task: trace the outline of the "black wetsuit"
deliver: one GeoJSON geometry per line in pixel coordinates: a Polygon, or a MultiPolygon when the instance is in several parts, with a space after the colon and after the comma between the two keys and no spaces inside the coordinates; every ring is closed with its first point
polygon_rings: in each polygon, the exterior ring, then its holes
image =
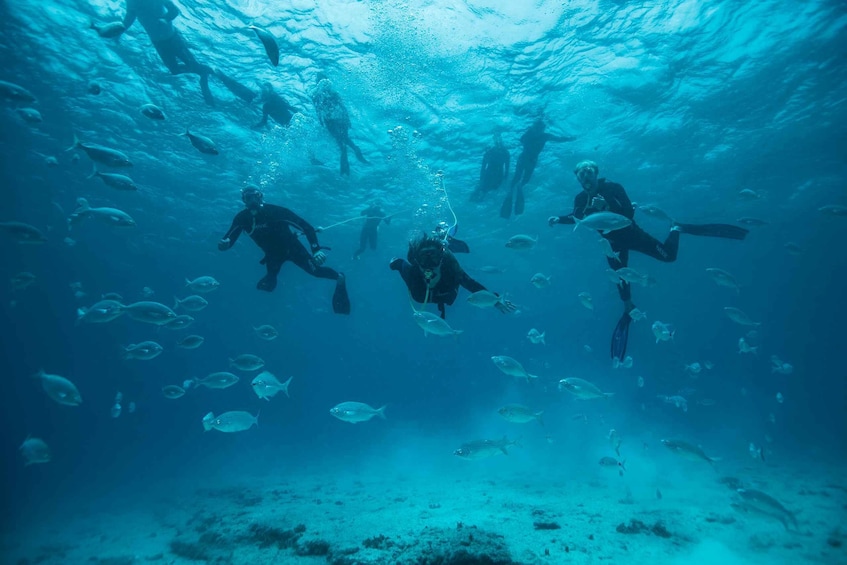
{"type": "Polygon", "coordinates": [[[367,217],[361,231],[359,247],[354,254],[354,258],[358,258],[366,249],[369,246],[371,250],[376,250],[377,246],[377,228],[383,220],[386,224],[390,224],[390,217],[385,215],[384,211],[378,206],[372,206],[362,211],[361,215],[367,217]]]}
{"type": "MultiPolygon", "coordinates": [[[[611,243],[613,251],[619,253],[620,261],[614,258],[607,259],[611,269],[617,270],[628,266],[629,250],[636,251],[664,262],[674,262],[678,254],[680,231],[671,230],[665,242],[659,241],[639,227],[634,220],[634,208],[622,185],[600,178],[595,196],[601,196],[605,201],[607,206],[603,209],[596,209],[589,207],[589,194],[585,191],[580,192],[574,199],[574,211],[570,215],[559,217],[559,224],[574,224],[574,217],[581,220],[592,213],[606,211],[622,215],[633,221],[631,226],[602,235],[611,243]]],[[[631,297],[630,283],[622,280],[619,286],[620,297],[625,301],[629,301],[631,297]]]]}
{"type": "Polygon", "coordinates": [[[403,259],[398,259],[391,263],[391,268],[399,271],[413,299],[419,303],[437,303],[441,317],[445,318],[445,305],[452,305],[457,298],[460,285],[472,293],[487,289],[483,285],[470,277],[462,268],[455,257],[449,251],[445,251],[441,267],[441,275],[434,287],[430,288],[427,295],[427,283],[422,270],[403,259]]]}
{"type": "Polygon", "coordinates": [[[347,149],[348,145],[353,149],[357,159],[364,163],[368,163],[361,151],[349,137],[349,130],[351,123],[348,112],[339,95],[328,87],[318,88],[313,97],[313,102],[320,122],[336,141],[340,151],[340,174],[349,176],[350,170],[347,149]]]}
{"type": "Polygon", "coordinates": [[[263,115],[261,120],[253,126],[254,130],[260,128],[266,125],[269,117],[273,118],[276,122],[282,126],[288,126],[293,116],[298,110],[291,106],[283,97],[278,94],[272,92],[269,94],[265,94],[263,101],[263,115]]]}
{"type": "Polygon", "coordinates": [[[478,188],[471,196],[471,200],[476,201],[481,201],[487,193],[498,189],[506,178],[507,178],[510,164],[510,153],[501,143],[487,149],[484,155],[480,172],[480,176],[478,188]]]}
{"type": "Polygon", "coordinates": [[[303,270],[313,276],[326,279],[339,280],[340,274],[331,268],[316,265],[312,255],[321,249],[314,228],[303,219],[287,208],[265,203],[255,214],[249,209],[243,210],[236,215],[230,228],[223,238],[230,240],[230,247],[235,244],[242,231],[247,233],[266,254],[261,263],[266,265],[267,275],[256,285],[260,290],[273,291],[277,283],[277,276],[283,263],[290,260],[303,270]],[[293,232],[292,227],[304,234],[311,246],[311,254],[293,232]]]}

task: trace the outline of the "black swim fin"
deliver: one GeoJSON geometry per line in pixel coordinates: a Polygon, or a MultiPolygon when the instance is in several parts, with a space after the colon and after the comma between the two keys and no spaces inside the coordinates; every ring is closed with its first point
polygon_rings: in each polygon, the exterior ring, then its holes
{"type": "Polygon", "coordinates": [[[350,314],[351,307],[346,287],[346,280],[345,275],[339,274],[332,300],[333,311],[337,314],[342,314],[346,315],[350,314]]]}
{"type": "Polygon", "coordinates": [[[231,93],[247,103],[251,103],[257,95],[255,92],[225,74],[219,70],[215,70],[215,75],[231,93]]]}
{"type": "Polygon", "coordinates": [[[514,192],[513,188],[509,188],[506,197],[503,202],[501,206],[500,213],[501,218],[508,219],[512,216],[512,206],[513,202],[514,192]]]}
{"type": "Polygon", "coordinates": [[[611,341],[611,357],[612,359],[616,358],[621,361],[623,361],[625,357],[627,347],[629,326],[632,320],[632,319],[628,312],[624,312],[624,313],[618,322],[613,333],[611,341]]]}
{"type": "Polygon", "coordinates": [[[467,243],[461,240],[450,238],[448,242],[448,248],[451,252],[456,253],[470,253],[470,249],[467,243]]]}
{"type": "Polygon", "coordinates": [[[685,224],[679,223],[675,224],[681,233],[699,236],[715,237],[739,240],[743,240],[749,232],[747,229],[729,224],[685,224]]]}
{"type": "Polygon", "coordinates": [[[515,215],[522,215],[524,211],[525,205],[524,193],[522,187],[518,186],[516,190],[516,194],[514,210],[515,215]]]}

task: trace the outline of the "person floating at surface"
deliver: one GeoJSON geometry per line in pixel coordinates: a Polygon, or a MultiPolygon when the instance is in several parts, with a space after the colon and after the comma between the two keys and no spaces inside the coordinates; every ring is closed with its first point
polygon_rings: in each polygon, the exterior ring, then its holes
{"type": "Polygon", "coordinates": [[[441,221],[436,227],[431,234],[437,238],[442,240],[445,244],[448,250],[454,253],[470,253],[470,249],[468,244],[465,241],[457,239],[454,237],[458,229],[458,225],[457,223],[452,226],[448,226],[447,222],[441,221]]]}
{"type": "Polygon", "coordinates": [[[497,190],[507,178],[510,164],[510,155],[508,150],[504,147],[500,133],[494,133],[494,145],[485,151],[480,172],[480,177],[478,187],[471,195],[470,200],[478,202],[482,201],[488,193],[497,190]]]}
{"type": "Polygon", "coordinates": [[[290,260],[307,273],[315,277],[336,280],[336,286],[332,300],[333,312],[340,314],[350,314],[350,306],[344,274],[322,265],[326,260],[326,255],[318,242],[315,229],[306,221],[287,208],[264,203],[263,194],[257,187],[249,186],[242,190],[242,200],[246,207],[236,215],[231,226],[218,244],[219,250],[226,251],[234,245],[242,231],[251,237],[265,254],[261,262],[266,266],[267,274],[256,284],[259,290],[271,292],[276,288],[278,274],[283,264],[290,260]],[[307,239],[311,248],[311,254],[299,240],[291,228],[301,232],[307,239]]]}
{"type": "MultiPolygon", "coordinates": [[[[172,75],[187,74],[197,74],[200,78],[201,92],[207,104],[214,105],[215,100],[209,88],[208,81],[209,75],[214,72],[209,66],[199,63],[189,49],[182,35],[173,25],[173,20],[180,15],[180,11],[171,0],[126,0],[126,11],[122,22],[124,29],[121,33],[125,32],[138,20],[148,35],[163,63],[172,75]]],[[[250,101],[256,95],[249,89],[218,71],[217,75],[228,89],[241,98],[250,101]]]]}
{"type": "MultiPolygon", "coordinates": [[[[399,272],[406,285],[413,300],[421,304],[436,303],[442,319],[446,316],[445,306],[453,304],[457,297],[460,286],[473,293],[487,289],[483,285],[473,279],[463,270],[455,256],[447,249],[443,239],[424,235],[410,242],[406,260],[397,257],[390,262],[390,269],[399,272]]],[[[515,312],[516,308],[510,301],[503,300],[494,306],[503,313],[515,312]]]]}
{"type": "Polygon", "coordinates": [[[510,187],[501,207],[500,216],[506,219],[511,217],[514,203],[514,214],[519,216],[523,213],[525,204],[524,200],[523,187],[530,181],[537,163],[538,158],[545,145],[548,141],[561,142],[575,141],[575,136],[555,136],[545,132],[545,125],[543,120],[538,118],[522,136],[520,140],[523,146],[523,150],[517,159],[515,171],[510,187]]]}
{"type": "Polygon", "coordinates": [[[259,129],[264,127],[267,123],[269,117],[282,126],[288,126],[293,116],[298,110],[290,105],[283,97],[276,93],[270,83],[264,82],[261,88],[261,101],[263,105],[262,111],[263,113],[261,120],[251,127],[254,129],[259,129]]]}
{"type": "MultiPolygon", "coordinates": [[[[677,257],[680,233],[741,240],[749,233],[747,229],[727,224],[692,224],[674,223],[665,241],[661,242],[643,230],[633,221],[635,210],[623,187],[604,178],[598,178],[599,168],[595,162],[587,160],[579,163],[573,171],[584,190],[575,196],[573,213],[565,216],[550,216],[547,223],[552,227],[557,224],[574,224],[576,219],[582,220],[587,216],[599,212],[611,212],[633,220],[629,226],[601,235],[609,241],[613,252],[618,253],[618,258],[608,257],[609,266],[615,271],[628,266],[629,251],[637,251],[664,262],[674,262],[677,257]]],[[[624,312],[613,334],[610,356],[623,360],[626,352],[629,325],[632,319],[629,314],[635,307],[631,300],[631,284],[621,279],[619,286],[619,294],[625,305],[624,312]]]]}
{"type": "Polygon", "coordinates": [[[318,83],[312,96],[312,100],[320,122],[337,142],[340,152],[340,174],[349,176],[350,172],[347,150],[348,145],[352,148],[358,160],[363,163],[368,163],[361,151],[349,137],[349,129],[351,125],[349,114],[338,93],[333,90],[329,80],[322,78],[318,83]]]}
{"type": "Polygon", "coordinates": [[[386,215],[379,202],[375,202],[370,206],[362,211],[361,215],[366,218],[360,234],[360,239],[359,248],[354,252],[353,259],[358,260],[361,255],[369,245],[371,250],[376,250],[377,246],[377,230],[380,223],[383,222],[390,225],[391,216],[386,215]]]}

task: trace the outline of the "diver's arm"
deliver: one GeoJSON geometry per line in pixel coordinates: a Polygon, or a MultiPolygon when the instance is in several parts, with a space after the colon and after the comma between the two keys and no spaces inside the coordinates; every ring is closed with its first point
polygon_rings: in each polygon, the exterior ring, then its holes
{"type": "Polygon", "coordinates": [[[243,216],[241,212],[235,216],[235,217],[230,228],[219,242],[218,246],[221,251],[225,251],[233,246],[239,237],[243,230],[242,220],[243,216]]]}
{"type": "Polygon", "coordinates": [[[137,16],[136,10],[134,6],[132,6],[133,2],[131,1],[127,2],[126,11],[124,18],[122,22],[124,28],[124,32],[132,26],[136,20],[137,16]]]}
{"type": "Polygon", "coordinates": [[[251,125],[252,129],[258,129],[263,127],[267,124],[268,116],[269,115],[265,105],[263,105],[263,114],[261,120],[252,126],[251,125]]]}
{"type": "Polygon", "coordinates": [[[510,164],[510,154],[508,150],[505,150],[505,159],[503,171],[503,179],[505,180],[508,176],[510,164]]]}
{"type": "Polygon", "coordinates": [[[164,19],[168,21],[172,21],[181,14],[180,10],[170,0],[166,0],[162,3],[166,10],[164,17],[164,19]]]}
{"type": "Polygon", "coordinates": [[[460,285],[464,288],[473,293],[480,291],[487,290],[483,285],[474,279],[469,276],[463,269],[462,269],[459,281],[460,285]]]}
{"type": "Polygon", "coordinates": [[[320,245],[318,241],[315,228],[305,220],[286,207],[275,207],[278,212],[278,219],[291,225],[303,233],[310,245],[311,251],[314,253],[320,250],[320,245]]]}
{"type": "Polygon", "coordinates": [[[625,191],[624,187],[620,184],[606,181],[604,184],[605,199],[610,202],[612,210],[630,219],[634,218],[635,211],[632,203],[625,191]]]}

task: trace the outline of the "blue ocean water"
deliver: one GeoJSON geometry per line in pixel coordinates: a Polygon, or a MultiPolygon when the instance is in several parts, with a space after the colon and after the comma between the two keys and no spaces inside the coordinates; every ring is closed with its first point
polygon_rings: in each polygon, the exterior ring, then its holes
{"type": "MultiPolygon", "coordinates": [[[[847,218],[818,210],[827,205],[845,206],[847,72],[844,5],[838,1],[737,3],[732,1],[428,2],[181,2],[174,24],[199,60],[255,91],[266,81],[298,111],[287,127],[250,128],[261,118],[261,103],[240,101],[215,75],[209,81],[216,104],[205,104],[196,75],[170,75],[138,22],[119,39],[101,38],[88,24],[121,20],[125,2],[7,1],[0,6],[2,79],[32,92],[36,103],[2,99],[0,221],[26,222],[47,235],[46,243],[27,246],[0,232],[4,279],[25,271],[36,276],[29,288],[2,290],[3,420],[3,557],[6,562],[88,562],[87,555],[183,562],[167,541],[188,536],[162,526],[146,554],[132,539],[145,539],[122,516],[173,498],[184,510],[209,493],[234,488],[266,493],[282,481],[312,500],[304,484],[338,484],[337,498],[349,511],[408,533],[421,529],[419,516],[356,498],[412,484],[401,497],[414,503],[418,482],[471,492],[514,479],[556,508],[563,523],[573,510],[559,481],[588,486],[628,481],[636,502],[620,515],[598,497],[609,537],[661,488],[662,503],[693,512],[700,506],[739,518],[718,536],[670,513],[662,518],[689,539],[631,555],[635,561],[678,558],[710,563],[727,550],[737,562],[843,562],[844,490],[835,487],[844,473],[847,393],[839,347],[847,263],[838,245],[847,230],[847,218]],[[572,169],[583,158],[598,162],[601,176],[622,184],[634,202],[658,206],[683,223],[734,223],[743,216],[766,220],[742,242],[682,235],[678,261],[667,265],[633,252],[629,266],[656,278],[654,287],[633,286],[633,301],[648,317],[630,327],[631,369],[611,368],[609,338],[623,308],[595,233],[547,224],[548,216],[569,214],[580,188],[572,169]],[[332,284],[285,264],[275,293],[258,292],[262,253],[246,235],[226,254],[215,247],[242,206],[239,193],[248,183],[262,187],[267,202],[288,207],[316,226],[337,225],[318,234],[331,267],[345,273],[353,312],[348,316],[332,314],[332,284]],[[446,314],[457,338],[425,337],[413,319],[406,287],[388,261],[406,255],[407,241],[443,221],[454,223],[472,251],[457,258],[471,276],[518,305],[518,314],[473,308],[464,289],[446,314]],[[499,131],[515,165],[522,135],[538,116],[554,135],[574,135],[575,142],[548,142],[527,187],[526,213],[504,220],[498,215],[505,185],[481,202],[471,202],[483,153],[499,131]],[[184,280],[211,275],[221,283],[190,329],[173,331],[121,317],[106,324],[77,323],[77,311],[116,291],[129,303],[141,300],[145,286],[165,305],[188,295],[184,280]],[[161,387],[229,368],[229,357],[257,354],[281,381],[293,376],[289,398],[257,399],[246,372],[227,390],[193,389],[177,401],[163,398],[161,387]],[[320,78],[328,78],[350,111],[350,135],[369,163],[350,157],[350,175],[340,175],[338,147],[317,118],[310,94],[320,78]],[[673,494],[712,488],[725,475],[768,493],[799,514],[801,536],[776,521],[734,513],[730,488],[675,498],[673,494]],[[135,165],[128,169],[97,168],[131,175],[139,190],[119,192],[92,177],[89,157],[70,147],[75,137],[125,152],[135,165]],[[364,210],[377,198],[393,219],[380,227],[378,248],[353,261],[364,210]],[[121,229],[90,219],[68,228],[78,198],[128,212],[138,225],[121,229]],[[259,413],[259,426],[242,433],[203,432],[202,416],[229,410],[259,413]],[[79,407],[58,405],[31,376],[41,369],[73,380],[84,399],[79,407]],[[521,440],[506,456],[463,462],[452,453],[465,442],[505,437],[521,440]],[[353,425],[334,419],[328,410],[344,400],[386,406],[386,418],[353,425]],[[659,443],[662,438],[680,438],[721,459],[715,473],[677,457],[659,443]],[[607,400],[577,401],[557,385],[570,376],[587,380],[615,395],[607,400]],[[544,413],[544,425],[507,423],[496,409],[514,402],[544,413]],[[50,463],[26,466],[18,447],[30,435],[50,445],[50,463]],[[495,354],[513,357],[539,378],[526,382],[505,376],[490,361],[495,354]],[[121,359],[124,345],[156,340],[165,351],[150,361],[121,359]],[[270,31],[279,43],[280,64],[272,67],[250,24],[270,31]],[[187,128],[215,140],[221,154],[201,155],[182,134],[187,128]],[[738,307],[760,324],[754,336],[723,314],[726,306],[738,307]],[[736,277],[741,291],[715,285],[705,269],[721,268],[736,277]],[[656,320],[675,325],[674,340],[657,344],[649,327],[656,320]],[[597,467],[602,456],[626,458],[626,478],[597,467]],[[529,251],[504,246],[517,233],[539,238],[529,251]],[[138,110],[149,102],[162,108],[168,119],[153,122],[138,110]],[[188,333],[206,338],[196,351],[174,347],[188,333]],[[273,324],[279,338],[263,342],[251,328],[273,324]],[[29,124],[18,112],[23,106],[38,109],[44,121],[29,124]],[[95,520],[116,537],[84,538],[95,520]],[[772,373],[771,355],[793,366],[791,374],[772,373]],[[546,333],[546,345],[533,345],[525,336],[532,327],[546,333]],[[536,288],[528,281],[538,271],[551,277],[549,288],[536,288]],[[738,354],[738,339],[746,336],[759,354],[738,354]],[[657,397],[685,396],[687,412],[657,397]],[[612,428],[622,437],[619,457],[607,439],[612,428]],[[119,418],[109,414],[118,391],[124,396],[119,418]],[[684,367],[695,362],[713,367],[693,376],[684,367]],[[812,501],[800,492],[826,490],[831,495],[812,501]],[[580,292],[593,295],[593,311],[580,304],[580,292]],[[750,457],[750,443],[763,450],[764,460],[750,457]],[[722,545],[712,553],[696,544],[717,541],[722,545]]],[[[504,506],[481,521],[478,500],[436,519],[452,528],[460,521],[503,536],[515,563],[566,563],[562,551],[520,545],[533,520],[504,506]]],[[[370,548],[343,559],[336,548],[326,559],[338,563],[400,563],[413,557],[370,548]]],[[[227,562],[316,562],[289,550],[246,558],[230,547],[227,562]]],[[[316,516],[306,526],[336,547],[351,545],[316,516]]],[[[636,212],[637,224],[662,241],[668,222],[636,212]]],[[[585,547],[581,559],[618,555],[613,540],[603,548],[585,547]]],[[[419,504],[437,514],[430,497],[419,504]]]]}

